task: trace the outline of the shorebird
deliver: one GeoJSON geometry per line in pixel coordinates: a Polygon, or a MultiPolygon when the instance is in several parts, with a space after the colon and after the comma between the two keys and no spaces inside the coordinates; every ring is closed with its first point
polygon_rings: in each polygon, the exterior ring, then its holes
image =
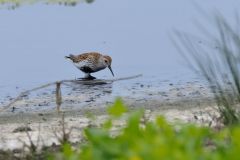
{"type": "Polygon", "coordinates": [[[95,52],[88,52],[90,53],[85,53],[77,55],[70,54],[69,56],[65,56],[65,58],[70,59],[76,67],[80,70],[85,73],[85,77],[81,79],[88,79],[92,80],[93,79],[97,79],[89,74],[105,69],[107,67],[108,67],[114,77],[114,74],[112,70],[111,65],[112,60],[110,56],[106,55],[103,55],[99,53],[95,52]]]}

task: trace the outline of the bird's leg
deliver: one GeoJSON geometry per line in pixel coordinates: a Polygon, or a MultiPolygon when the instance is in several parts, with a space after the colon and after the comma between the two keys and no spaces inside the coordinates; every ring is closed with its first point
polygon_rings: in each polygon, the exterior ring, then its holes
{"type": "Polygon", "coordinates": [[[85,77],[83,78],[79,78],[82,80],[92,80],[97,79],[89,74],[91,73],[85,73],[85,77]]]}
{"type": "Polygon", "coordinates": [[[86,80],[93,80],[97,78],[95,77],[94,77],[89,74],[89,76],[84,78],[86,78],[86,80]]]}

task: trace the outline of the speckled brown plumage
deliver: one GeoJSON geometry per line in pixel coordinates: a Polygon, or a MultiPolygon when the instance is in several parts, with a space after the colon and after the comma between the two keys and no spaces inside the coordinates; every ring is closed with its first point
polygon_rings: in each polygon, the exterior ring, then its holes
{"type": "Polygon", "coordinates": [[[79,55],[74,56],[72,60],[73,60],[73,62],[77,63],[82,61],[85,60],[90,60],[94,63],[96,63],[101,55],[100,53],[96,52],[91,52],[87,53],[83,53],[79,55]]]}

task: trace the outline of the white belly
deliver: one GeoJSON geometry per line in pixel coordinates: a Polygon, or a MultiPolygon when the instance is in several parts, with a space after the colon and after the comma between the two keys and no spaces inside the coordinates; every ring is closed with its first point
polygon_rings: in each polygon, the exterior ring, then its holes
{"type": "Polygon", "coordinates": [[[88,61],[82,61],[78,63],[74,63],[75,66],[79,69],[80,69],[85,66],[93,67],[92,66],[88,61]]]}
{"type": "Polygon", "coordinates": [[[93,72],[96,72],[102,70],[106,68],[104,65],[97,64],[89,63],[89,61],[85,61],[87,60],[83,61],[82,61],[78,63],[74,63],[74,64],[77,68],[81,70],[82,68],[87,66],[87,67],[91,68],[93,72]]]}

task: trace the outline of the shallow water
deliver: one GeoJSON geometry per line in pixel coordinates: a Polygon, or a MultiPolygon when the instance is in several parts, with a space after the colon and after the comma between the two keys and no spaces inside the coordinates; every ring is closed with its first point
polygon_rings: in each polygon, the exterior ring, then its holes
{"type": "MultiPolygon", "coordinates": [[[[114,83],[112,87],[112,96],[126,96],[132,93],[126,90],[137,83],[142,83],[152,85],[163,89],[171,83],[175,84],[198,80],[202,82],[201,78],[196,76],[191,70],[186,67],[186,63],[181,57],[169,38],[173,28],[198,34],[194,26],[194,22],[203,20],[204,26],[210,25],[204,19],[196,8],[196,4],[189,0],[176,1],[172,0],[165,1],[161,0],[143,1],[136,0],[106,1],[97,0],[91,4],[82,3],[74,7],[69,7],[54,5],[41,5],[23,6],[15,10],[0,9],[0,45],[1,43],[0,53],[1,57],[0,62],[0,91],[1,101],[11,98],[23,90],[31,88],[48,82],[65,79],[72,79],[83,76],[74,66],[64,59],[65,55],[90,51],[98,51],[112,56],[113,60],[112,68],[117,77],[123,77],[142,73],[143,77],[133,80],[118,82],[114,83]]],[[[205,11],[210,12],[216,8],[231,19],[233,12],[240,3],[233,0],[225,1],[224,0],[214,1],[203,0],[197,3],[205,11]]],[[[110,71],[105,70],[93,75],[99,78],[112,79],[110,71]]]]}

